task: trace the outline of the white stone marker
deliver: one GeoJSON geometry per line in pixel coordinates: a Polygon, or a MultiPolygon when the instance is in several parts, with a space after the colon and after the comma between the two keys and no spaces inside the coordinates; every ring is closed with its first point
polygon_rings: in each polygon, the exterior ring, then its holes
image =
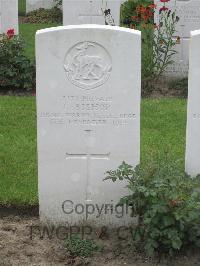
{"type": "Polygon", "coordinates": [[[200,81],[200,48],[199,50],[200,44],[200,30],[191,32],[190,49],[189,77],[188,100],[187,124],[186,148],[186,172],[193,176],[200,174],[200,91],[199,87],[200,81]]]}
{"type": "Polygon", "coordinates": [[[6,33],[8,29],[12,29],[11,28],[15,30],[15,34],[18,34],[19,30],[18,25],[18,0],[0,0],[0,34],[5,33],[6,33]]]}
{"type": "MultiPolygon", "coordinates": [[[[180,44],[176,44],[176,49],[178,53],[174,57],[175,63],[167,68],[166,74],[173,77],[187,77],[188,73],[189,55],[189,45],[190,31],[200,29],[200,0],[171,0],[166,6],[172,10],[176,9],[176,13],[180,19],[177,25],[177,32],[175,38],[180,37],[180,44]]],[[[157,11],[155,17],[155,22],[159,21],[158,20],[158,11],[161,6],[163,6],[163,3],[160,3],[160,0],[153,1],[158,5],[157,11]]]]}
{"type": "Polygon", "coordinates": [[[140,153],[140,126],[141,50],[140,32],[124,28],[98,25],[81,25],[77,26],[67,26],[41,30],[36,33],[37,90],[38,152],[40,217],[43,222],[49,222],[55,224],[68,222],[72,224],[87,220],[88,224],[91,220],[96,225],[118,225],[126,223],[129,215],[125,215],[121,218],[117,218],[115,210],[110,215],[112,203],[115,206],[121,196],[128,193],[124,183],[119,182],[103,181],[107,170],[116,169],[124,161],[134,166],[139,165],[140,153]],[[86,209],[82,210],[90,203],[90,213],[95,206],[95,214],[86,218],[86,209]],[[96,203],[103,213],[98,218],[96,203]],[[107,207],[101,206],[107,203],[107,207]],[[105,207],[108,213],[105,215],[105,207]]]}
{"type": "Polygon", "coordinates": [[[53,0],[26,0],[26,11],[27,13],[38,9],[41,8],[49,9],[53,7],[55,5],[55,1],[53,0]]]}
{"type": "Polygon", "coordinates": [[[109,9],[112,17],[114,20],[114,24],[117,26],[121,25],[120,24],[120,14],[121,0],[68,0],[63,0],[63,25],[70,25],[91,24],[100,24],[105,25],[105,18],[102,10],[109,9]]]}

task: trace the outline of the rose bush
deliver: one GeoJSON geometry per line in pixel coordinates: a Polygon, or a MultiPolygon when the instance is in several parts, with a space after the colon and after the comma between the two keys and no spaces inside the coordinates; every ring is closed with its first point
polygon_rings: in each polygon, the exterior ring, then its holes
{"type": "Polygon", "coordinates": [[[14,29],[9,29],[6,34],[0,35],[0,89],[9,89],[13,90],[18,89],[23,89],[30,90],[35,88],[35,67],[33,63],[27,57],[24,52],[24,43],[22,39],[14,34],[14,29]]]}
{"type": "Polygon", "coordinates": [[[144,168],[138,166],[134,169],[131,165],[129,165],[124,162],[115,171],[108,171],[106,179],[114,181],[126,180],[128,184],[127,186],[130,192],[128,195],[120,200],[119,204],[126,204],[130,206],[132,210],[132,216],[138,217],[138,222],[133,233],[133,239],[138,246],[146,251],[150,256],[156,253],[160,255],[164,253],[172,255],[188,247],[200,247],[200,177],[191,178],[177,167],[176,162],[165,161],[153,162],[144,168]]]}

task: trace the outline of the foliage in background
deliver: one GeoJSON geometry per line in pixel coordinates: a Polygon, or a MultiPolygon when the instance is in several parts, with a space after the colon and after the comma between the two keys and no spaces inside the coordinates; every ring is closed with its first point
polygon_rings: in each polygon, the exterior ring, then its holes
{"type": "Polygon", "coordinates": [[[172,11],[170,10],[164,5],[159,11],[159,20],[157,25],[155,25],[155,29],[153,39],[154,40],[153,47],[153,54],[155,59],[153,62],[153,66],[154,76],[159,77],[165,70],[169,65],[174,63],[173,58],[176,53],[177,53],[174,49],[175,45],[180,42],[180,38],[179,36],[176,40],[172,39],[176,32],[176,26],[179,20],[179,16],[176,16],[176,11],[172,11]]]}
{"type": "Polygon", "coordinates": [[[163,4],[162,7],[157,10],[159,8],[151,1],[140,1],[130,0],[122,5],[122,23],[123,23],[132,28],[140,30],[142,33],[142,67],[143,95],[148,94],[154,89],[154,85],[169,65],[174,63],[173,58],[176,53],[175,49],[175,45],[180,42],[179,36],[176,40],[172,37],[176,35],[176,26],[180,18],[177,16],[175,11],[171,11],[166,5],[166,3],[171,1],[159,1],[163,4]],[[156,11],[158,14],[159,20],[157,24],[154,23],[154,14],[156,11]]]}
{"type": "Polygon", "coordinates": [[[156,251],[158,254],[165,253],[173,255],[175,251],[178,251],[185,247],[194,245],[195,246],[200,247],[200,177],[192,178],[188,176],[177,167],[176,163],[161,160],[156,163],[151,163],[150,166],[143,168],[138,166],[134,169],[129,165],[124,162],[120,165],[118,169],[113,171],[108,171],[106,179],[110,179],[114,182],[118,180],[127,180],[130,194],[120,200],[120,204],[127,204],[131,206],[133,216],[138,216],[138,224],[133,235],[134,240],[138,242],[144,249],[148,255],[153,255],[156,251]]]}
{"type": "Polygon", "coordinates": [[[171,91],[173,90],[179,92],[179,94],[185,97],[189,96],[188,95],[188,79],[187,77],[185,78],[174,80],[172,80],[169,85],[169,90],[171,91]]]}
{"type": "Polygon", "coordinates": [[[23,18],[23,22],[26,23],[62,23],[62,13],[61,9],[57,7],[54,7],[50,9],[46,9],[42,8],[29,12],[25,18],[23,18]]]}
{"type": "Polygon", "coordinates": [[[92,256],[94,252],[98,252],[102,251],[102,247],[96,244],[93,240],[87,239],[82,239],[78,236],[72,236],[72,237],[66,240],[65,242],[65,246],[68,250],[72,256],[77,256],[84,257],[84,258],[92,256]]]}
{"type": "Polygon", "coordinates": [[[33,63],[31,63],[30,59],[25,56],[24,51],[24,43],[22,39],[18,36],[14,35],[14,29],[7,30],[7,34],[0,35],[0,89],[25,89],[27,90],[35,88],[35,67],[33,63]]]}
{"type": "Polygon", "coordinates": [[[135,15],[132,16],[132,27],[138,29],[142,31],[142,37],[143,53],[142,58],[143,68],[142,70],[143,78],[157,78],[163,73],[167,66],[173,63],[173,57],[176,53],[174,48],[178,40],[174,40],[173,37],[176,31],[176,26],[179,20],[174,10],[173,12],[166,7],[165,2],[163,7],[159,9],[159,19],[158,24],[152,24],[156,7],[156,5],[149,5],[148,7],[142,6],[137,6],[135,15]]]}
{"type": "Polygon", "coordinates": [[[133,13],[136,9],[137,6],[142,5],[147,6],[151,4],[152,4],[153,1],[151,0],[129,0],[125,2],[121,5],[121,24],[126,26],[129,27],[130,27],[132,23],[132,19],[133,13]]]}

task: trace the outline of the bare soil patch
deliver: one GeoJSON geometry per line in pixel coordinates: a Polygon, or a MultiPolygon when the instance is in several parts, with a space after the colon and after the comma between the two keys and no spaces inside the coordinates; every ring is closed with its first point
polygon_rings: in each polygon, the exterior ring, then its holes
{"type": "Polygon", "coordinates": [[[162,266],[166,265],[175,266],[183,265],[181,266],[192,266],[199,265],[200,257],[199,251],[190,250],[185,254],[180,255],[172,260],[168,258],[163,258],[160,262],[156,259],[150,259],[141,254],[136,251],[129,241],[125,240],[118,240],[115,236],[111,235],[96,239],[94,240],[103,246],[103,252],[94,254],[91,258],[85,259],[77,257],[72,257],[64,247],[63,240],[54,237],[50,240],[47,236],[41,239],[39,233],[33,234],[31,240],[30,227],[40,225],[38,217],[32,217],[25,215],[21,216],[14,214],[15,215],[2,214],[0,218],[0,266],[17,266],[30,265],[34,266],[69,265],[90,265],[99,266],[103,265],[114,266],[130,265],[135,266],[154,266],[158,265],[162,266]]]}

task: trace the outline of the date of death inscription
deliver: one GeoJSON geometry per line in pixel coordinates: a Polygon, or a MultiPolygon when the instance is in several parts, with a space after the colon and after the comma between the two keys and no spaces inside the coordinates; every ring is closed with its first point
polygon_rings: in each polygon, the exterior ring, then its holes
{"type": "Polygon", "coordinates": [[[82,126],[80,125],[102,126],[110,125],[117,126],[126,126],[132,121],[136,119],[136,114],[131,111],[120,112],[118,109],[122,109],[121,108],[113,105],[113,101],[112,97],[107,97],[85,96],[61,96],[56,106],[56,111],[50,111],[52,110],[44,111],[40,112],[39,115],[41,119],[47,119],[51,125],[82,126]]]}

